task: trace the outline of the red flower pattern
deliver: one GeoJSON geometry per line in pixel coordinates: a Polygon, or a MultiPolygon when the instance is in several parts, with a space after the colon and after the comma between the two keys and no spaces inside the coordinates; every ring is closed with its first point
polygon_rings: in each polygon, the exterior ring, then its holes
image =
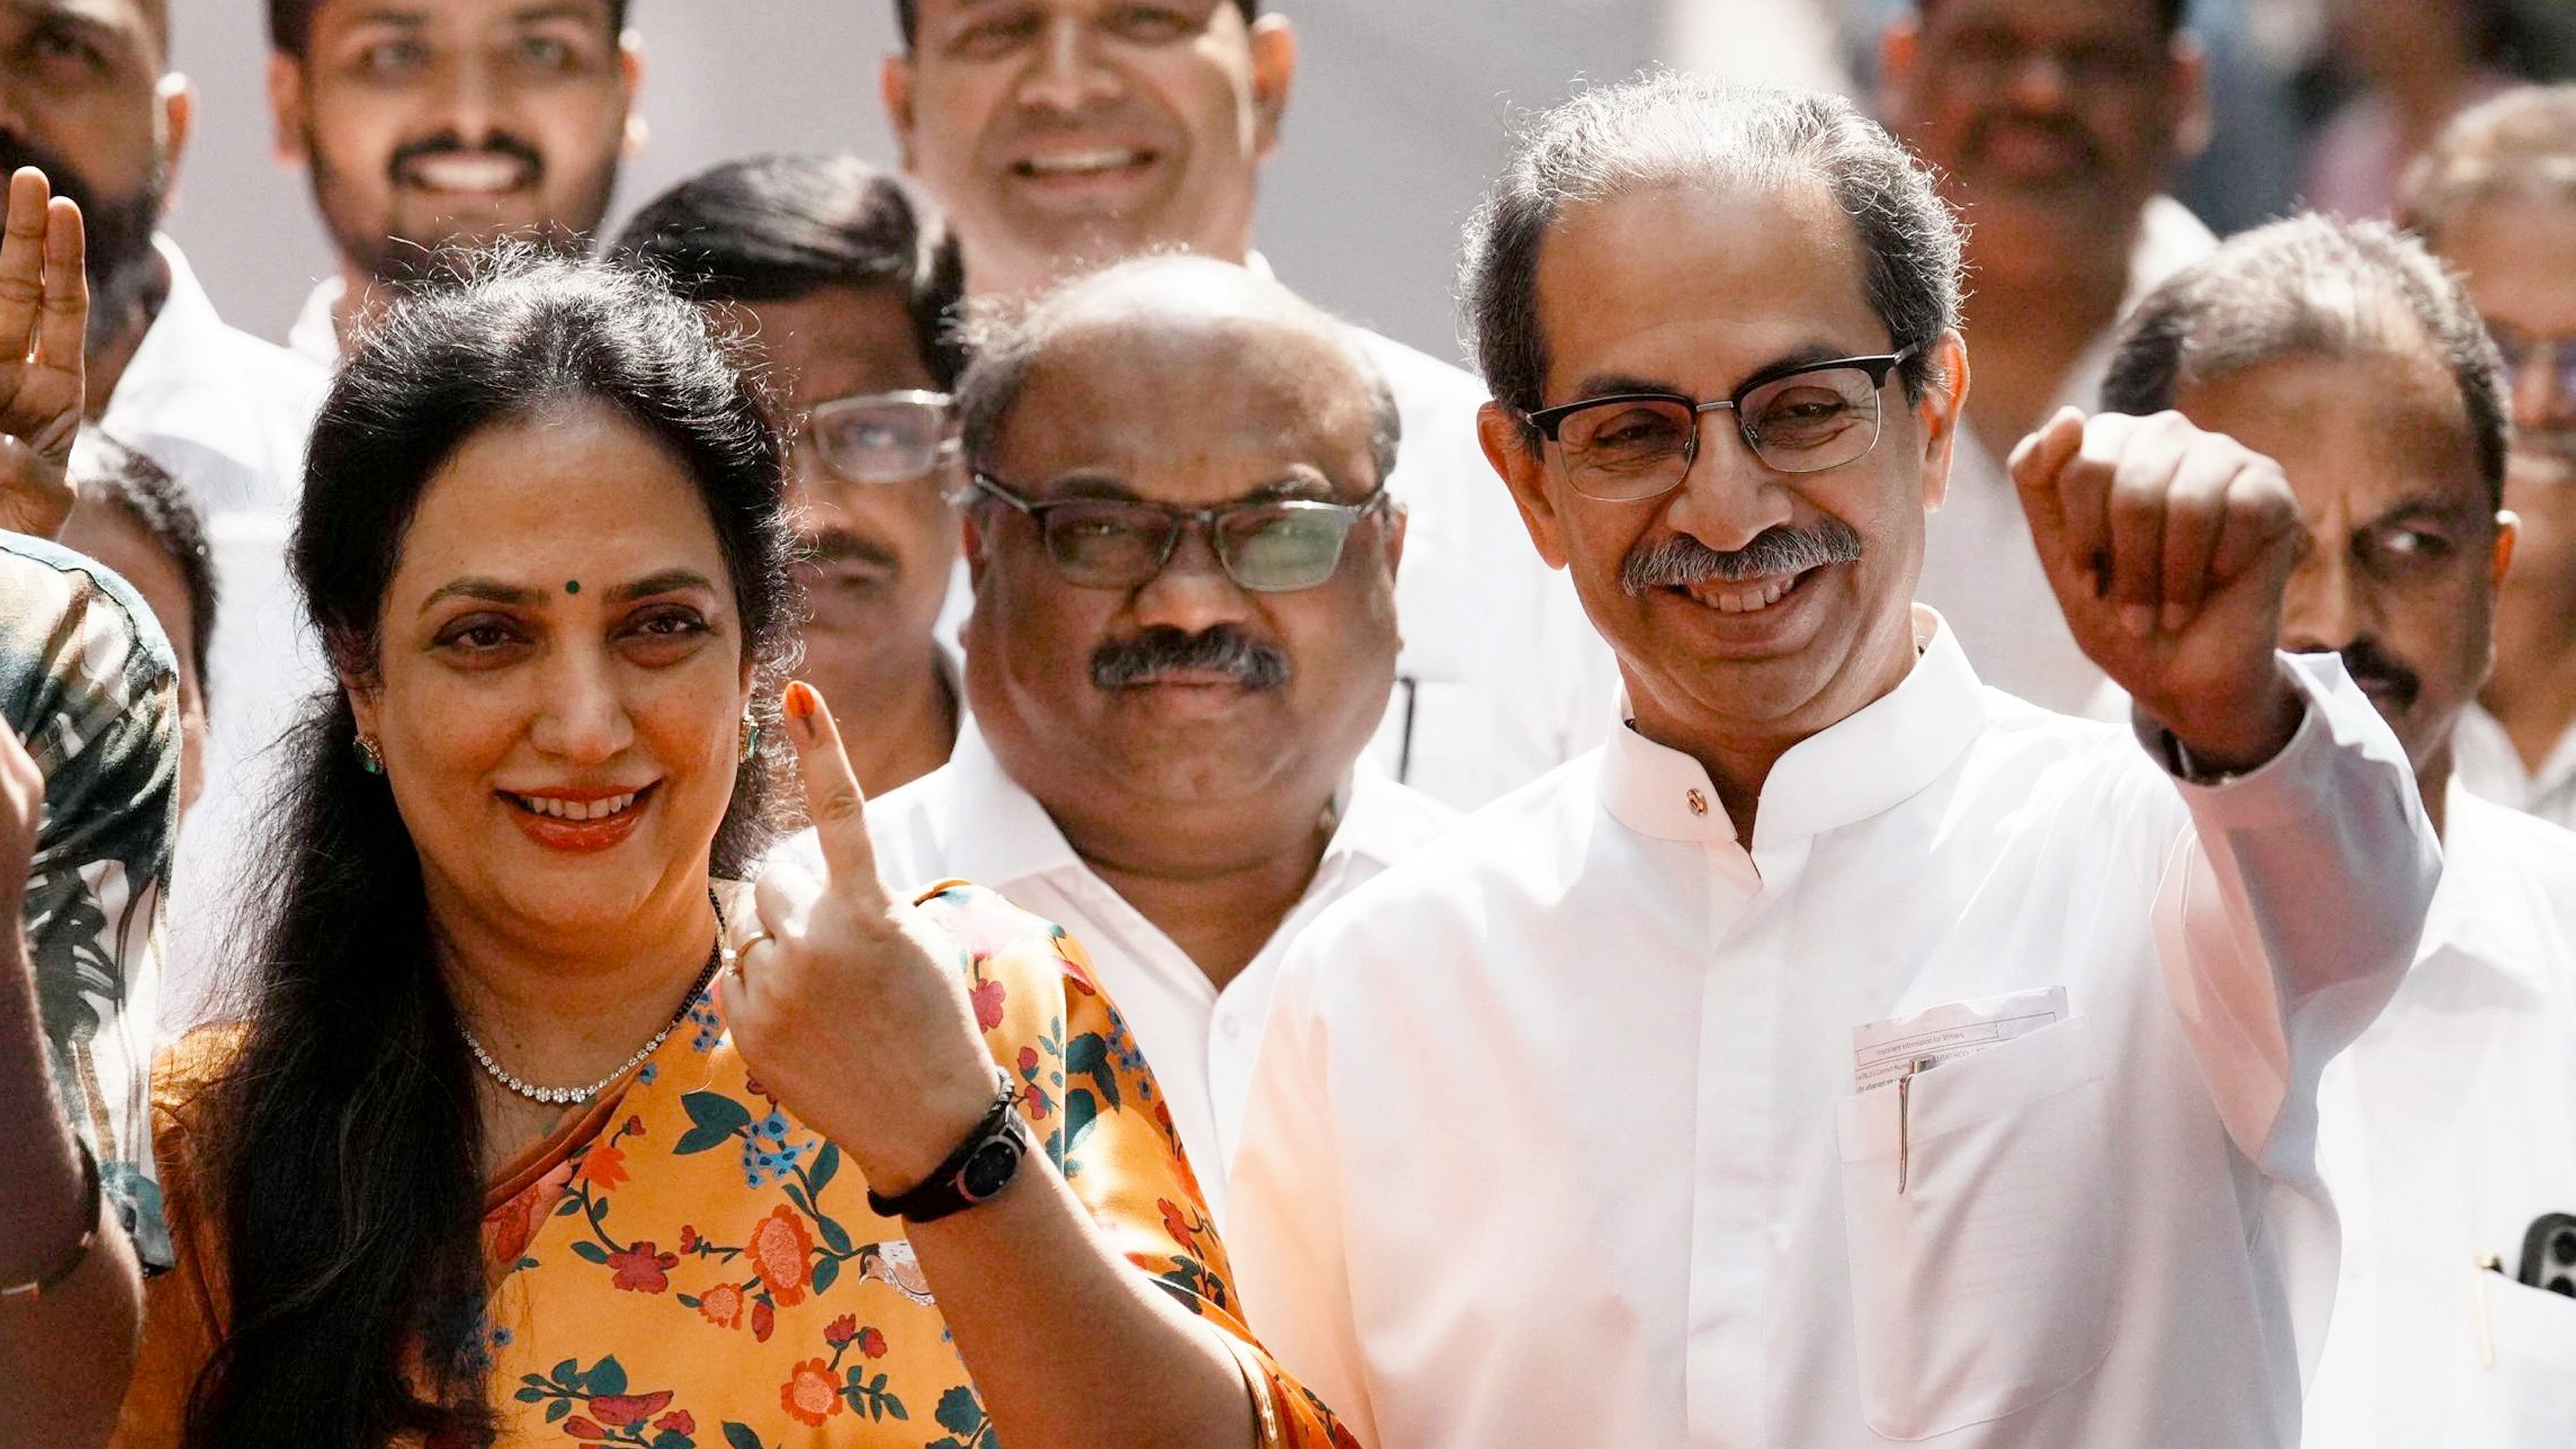
{"type": "Polygon", "coordinates": [[[590,1399],[588,1406],[591,1416],[601,1424],[612,1429],[629,1427],[642,1422],[667,1407],[675,1395],[670,1390],[643,1395],[597,1396],[590,1399]]]}
{"type": "Polygon", "coordinates": [[[990,1032],[999,1027],[1004,1018],[1007,991],[1003,983],[997,979],[986,979],[976,983],[970,993],[980,1031],[990,1032]]]}
{"type": "Polygon", "coordinates": [[[637,1291],[656,1294],[666,1292],[669,1286],[667,1272],[679,1262],[677,1254],[658,1252],[656,1243],[642,1240],[625,1251],[608,1254],[607,1264],[614,1269],[613,1286],[622,1291],[637,1291]]]}

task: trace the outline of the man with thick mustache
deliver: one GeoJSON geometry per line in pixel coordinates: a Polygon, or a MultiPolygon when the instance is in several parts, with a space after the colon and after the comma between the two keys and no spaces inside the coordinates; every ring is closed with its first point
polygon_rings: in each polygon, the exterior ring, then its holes
{"type": "Polygon", "coordinates": [[[2058,615],[2003,460],[2003,451],[2065,404],[2089,405],[2101,379],[2114,322],[2126,303],[2215,245],[2208,229],[2162,190],[2207,137],[2203,54],[2182,24],[2186,0],[1920,0],[1891,22],[1881,39],[1882,108],[1892,127],[1934,166],[1944,197],[1965,219],[1971,291],[1962,326],[1977,350],[1978,378],[1955,448],[1950,493],[1928,526],[1920,599],[1940,609],[1986,681],[2052,710],[2080,710],[2104,678],[2058,615]]]}
{"type": "Polygon", "coordinates": [[[2312,1157],[2318,1075],[2395,991],[2441,867],[2404,753],[2338,662],[2278,652],[2283,586],[2300,549],[2296,502],[2269,460],[2182,419],[2058,414],[2014,452],[2013,473],[2060,612],[2088,653],[2137,700],[2130,727],[2055,716],[1982,684],[1942,615],[1912,602],[1927,510],[1942,499],[1971,363],[1955,327],[1960,236],[1926,169],[1841,99],[1673,76],[1593,91],[1539,120],[1469,233],[1469,318],[1495,392],[1483,438],[1543,553],[1565,565],[1622,669],[1627,729],[1346,897],[1302,935],[1281,970],[1235,1157],[1227,1235],[1251,1321],[1362,1439],[1383,1449],[1498,1449],[1515,1445],[1880,1446],[2293,1449],[2299,1438],[2301,1349],[2332,1298],[2334,1227],[2312,1157]]]}
{"type": "Polygon", "coordinates": [[[278,159],[307,169],[317,206],[340,256],[340,273],[319,283],[288,339],[294,350],[327,365],[338,357],[341,339],[380,293],[438,270],[440,249],[509,237],[584,252],[607,210],[623,156],[642,144],[640,39],[625,28],[629,0],[267,0],[272,52],[267,85],[278,159]]]}
{"type": "Polygon", "coordinates": [[[2576,84],[2512,90],[2459,116],[2411,172],[2403,195],[2403,220],[2459,271],[2504,355],[2514,434],[2505,498],[2522,521],[2512,565],[2496,595],[2496,666],[2477,702],[2462,714],[2454,740],[2462,783],[2480,795],[2576,829],[2576,84]]]}
{"type": "MultiPolygon", "coordinates": [[[[1385,386],[1348,329],[1270,281],[1224,262],[1164,256],[1067,281],[979,333],[959,401],[975,491],[965,516],[975,604],[964,634],[969,717],[946,767],[870,805],[870,830],[888,878],[913,885],[968,877],[1069,928],[1097,969],[1163,1086],[1171,1120],[1218,1212],[1238,1113],[1280,955],[1316,913],[1450,825],[1453,811],[1391,780],[1364,749],[1387,704],[1398,646],[1395,587],[1407,518],[1385,489],[1401,426],[1385,386]]],[[[1030,1079],[1042,1107],[1061,1098],[1063,1083],[1030,1079]]]]}
{"type": "Polygon", "coordinates": [[[2447,859],[2423,939],[2399,995],[2325,1078],[2322,1152],[2347,1248],[2333,1328],[2311,1397],[2308,1444],[2341,1449],[2457,1444],[2502,1449],[2563,1445],[2576,1411],[2566,1351],[2576,1340],[2576,1306],[2541,1290],[2576,1264],[2525,1274],[2527,1245],[2548,1266],[2551,1214],[2576,1214],[2576,835],[2468,793],[2454,776],[2454,732],[2496,656],[2491,628],[2518,534],[2505,502],[2508,414],[2495,351],[2467,294],[2418,243],[2377,224],[2344,224],[2310,216],[2243,234],[2146,297],[2125,330],[2104,388],[2104,405],[2135,414],[2170,408],[2273,456],[2297,496],[2309,543],[2288,584],[2280,622],[2285,650],[2337,654],[2404,743],[2447,859]]]}
{"type": "MultiPolygon", "coordinates": [[[[903,51],[886,59],[881,86],[906,170],[935,194],[960,231],[972,294],[1006,297],[1041,289],[1062,272],[1156,251],[1183,250],[1268,271],[1253,238],[1258,173],[1278,147],[1298,66],[1299,36],[1287,17],[1249,0],[895,0],[903,51]]],[[[1462,809],[1481,805],[1595,744],[1610,724],[1597,705],[1611,668],[1564,584],[1524,550],[1514,516],[1478,457],[1473,418],[1487,391],[1460,368],[1363,329],[1352,333],[1388,385],[1404,424],[1391,490],[1408,510],[1411,542],[1398,596],[1404,634],[1393,695],[1372,750],[1395,778],[1462,809]]]]}

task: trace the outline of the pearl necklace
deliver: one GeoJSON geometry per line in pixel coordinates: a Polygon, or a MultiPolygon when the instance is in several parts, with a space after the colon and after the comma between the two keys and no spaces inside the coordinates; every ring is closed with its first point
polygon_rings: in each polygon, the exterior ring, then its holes
{"type": "Polygon", "coordinates": [[[529,1084],[501,1067],[470,1029],[459,1023],[460,1031],[479,1064],[495,1082],[518,1096],[547,1105],[569,1105],[586,1103],[656,1052],[686,1017],[731,952],[724,948],[725,924],[721,906],[711,889],[708,896],[719,926],[707,964],[670,1021],[614,1071],[587,1087],[540,1087],[529,1084]]]}

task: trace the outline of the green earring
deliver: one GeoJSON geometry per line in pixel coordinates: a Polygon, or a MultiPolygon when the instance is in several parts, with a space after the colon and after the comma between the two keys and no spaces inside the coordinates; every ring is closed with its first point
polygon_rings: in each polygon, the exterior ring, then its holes
{"type": "Polygon", "coordinates": [[[355,737],[354,746],[361,771],[373,776],[385,775],[385,766],[380,750],[373,740],[362,734],[355,737]]]}
{"type": "Polygon", "coordinates": [[[740,759],[742,763],[749,763],[757,757],[762,727],[747,710],[742,719],[743,744],[740,759]]]}

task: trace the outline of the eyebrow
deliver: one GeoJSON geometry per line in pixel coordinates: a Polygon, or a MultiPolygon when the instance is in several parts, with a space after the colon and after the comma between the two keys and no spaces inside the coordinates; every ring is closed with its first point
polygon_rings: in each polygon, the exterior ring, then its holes
{"type": "MultiPolygon", "coordinates": [[[[1337,483],[1326,471],[1307,464],[1313,474],[1289,472],[1224,501],[1208,506],[1223,508],[1237,505],[1285,500],[1336,501],[1337,483]]],[[[1036,502],[1084,500],[1154,503],[1113,478],[1095,473],[1074,472],[1040,485],[1047,491],[1036,502]]]]}
{"type": "Polygon", "coordinates": [[[2429,516],[2447,522],[2472,520],[2483,507],[2460,499],[2448,499],[2436,493],[2420,493],[2401,500],[2378,513],[2361,525],[2358,532],[2386,527],[2416,516],[2429,516]]]}
{"type": "MultiPolygon", "coordinates": [[[[446,599],[461,598],[520,607],[536,606],[546,598],[545,591],[485,577],[469,577],[455,580],[433,591],[424,601],[419,611],[424,614],[446,599]]],[[[664,570],[609,590],[604,597],[612,603],[625,603],[652,596],[698,590],[715,593],[715,585],[702,573],[686,567],[664,570]]]]}
{"type": "MultiPolygon", "coordinates": [[[[1749,384],[1820,363],[1834,361],[1853,356],[1868,356],[1877,354],[1847,352],[1838,346],[1821,342],[1810,342],[1778,356],[1751,371],[1724,396],[1729,396],[1749,384]]],[[[1666,380],[1649,379],[1635,374],[1605,373],[1585,376],[1571,402],[1596,397],[1634,393],[1661,393],[1689,397],[1693,393],[1666,380]]]]}

